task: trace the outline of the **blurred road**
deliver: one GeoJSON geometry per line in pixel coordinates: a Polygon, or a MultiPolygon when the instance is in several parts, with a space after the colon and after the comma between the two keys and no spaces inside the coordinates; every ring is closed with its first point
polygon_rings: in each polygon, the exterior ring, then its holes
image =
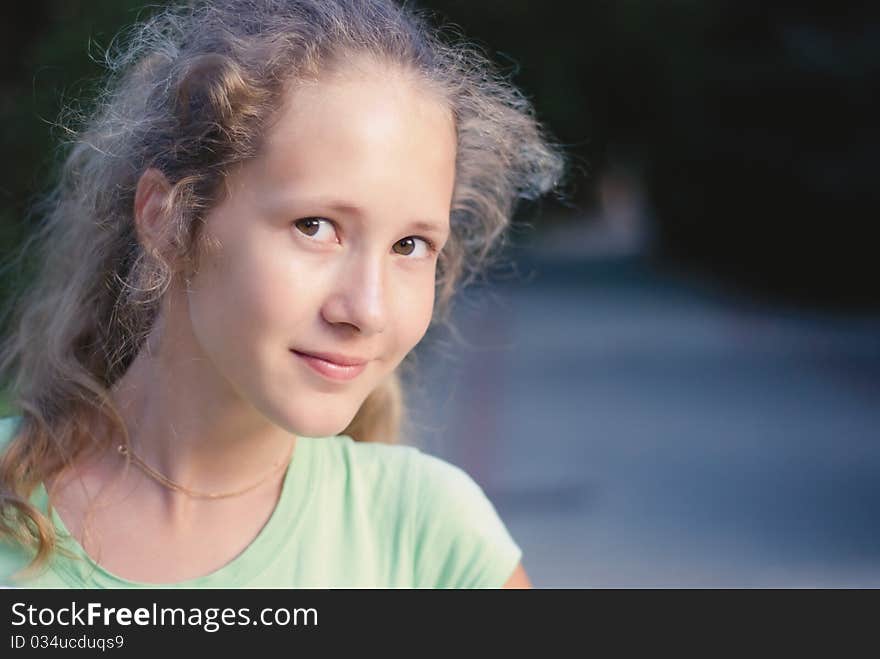
{"type": "Polygon", "coordinates": [[[422,374],[412,392],[414,443],[463,467],[482,485],[524,552],[524,564],[536,587],[880,587],[880,316],[846,316],[762,307],[671,275],[658,274],[635,261],[583,266],[537,261],[522,266],[532,277],[460,299],[455,316],[463,344],[445,330],[432,330],[417,352],[422,374]]]}

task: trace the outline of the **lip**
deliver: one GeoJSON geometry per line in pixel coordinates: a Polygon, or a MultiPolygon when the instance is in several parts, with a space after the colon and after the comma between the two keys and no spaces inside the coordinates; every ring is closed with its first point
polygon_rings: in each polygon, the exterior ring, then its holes
{"type": "Polygon", "coordinates": [[[358,376],[366,368],[367,360],[326,353],[306,353],[291,349],[292,353],[319,374],[330,379],[340,381],[350,380],[358,376]]]}

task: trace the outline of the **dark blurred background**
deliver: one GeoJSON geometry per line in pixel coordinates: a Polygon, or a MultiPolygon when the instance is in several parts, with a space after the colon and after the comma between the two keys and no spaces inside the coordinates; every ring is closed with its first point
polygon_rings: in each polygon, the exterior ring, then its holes
{"type": "MultiPolygon", "coordinates": [[[[478,41],[533,99],[539,114],[573,160],[569,206],[544,202],[540,233],[550,223],[598,224],[603,203],[620,206],[635,194],[651,214],[642,227],[614,227],[638,235],[661,261],[697,271],[759,297],[831,307],[876,307],[879,300],[873,242],[868,236],[880,209],[880,186],[876,185],[878,132],[876,97],[880,70],[880,11],[876,3],[844,3],[818,13],[807,3],[615,0],[611,1],[438,0],[422,3],[478,41]]],[[[119,28],[150,9],[133,0],[37,0],[6,5],[0,26],[3,139],[2,246],[15,242],[24,228],[18,223],[30,196],[43,185],[52,168],[53,123],[64,100],[84,98],[101,69],[95,61],[119,28]]]]}
{"type": "MultiPolygon", "coordinates": [[[[425,0],[417,5],[431,8],[479,44],[524,90],[571,162],[566,198],[521,205],[509,255],[516,271],[464,294],[456,309],[458,332],[432,331],[421,347],[425,375],[411,386],[413,441],[465,467],[485,488],[525,551],[525,564],[537,585],[880,585],[880,294],[872,229],[879,211],[877,102],[880,67],[880,4],[838,3],[818,11],[809,3],[702,0],[636,1],[425,0]]],[[[0,258],[23,237],[30,224],[24,210],[53,177],[61,130],[53,125],[64,102],[87,99],[102,69],[97,61],[118,29],[151,10],[131,0],[36,0],[6,5],[0,26],[3,144],[0,184],[0,258]]],[[[21,284],[4,272],[0,295],[21,284]]]]}

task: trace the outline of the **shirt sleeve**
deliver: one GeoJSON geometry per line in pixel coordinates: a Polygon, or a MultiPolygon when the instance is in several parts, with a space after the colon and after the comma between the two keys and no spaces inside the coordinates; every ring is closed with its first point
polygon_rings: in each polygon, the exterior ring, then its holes
{"type": "Polygon", "coordinates": [[[415,586],[425,588],[500,588],[508,579],[521,559],[522,552],[501,520],[495,508],[482,489],[463,469],[430,455],[416,451],[414,467],[416,479],[417,504],[415,518],[415,586]]]}

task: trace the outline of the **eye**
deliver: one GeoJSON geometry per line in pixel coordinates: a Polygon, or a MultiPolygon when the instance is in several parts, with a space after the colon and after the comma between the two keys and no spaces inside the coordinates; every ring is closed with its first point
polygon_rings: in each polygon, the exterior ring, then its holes
{"type": "Polygon", "coordinates": [[[421,252],[413,258],[423,258],[430,255],[435,249],[434,244],[428,239],[414,236],[410,236],[394,243],[394,249],[396,253],[408,256],[413,255],[417,250],[417,241],[422,243],[424,246],[421,252]]]}
{"type": "MultiPolygon", "coordinates": [[[[339,242],[334,223],[328,219],[320,217],[307,217],[295,221],[294,225],[300,233],[308,237],[313,238],[321,242],[339,242]]],[[[409,236],[394,243],[393,247],[394,253],[415,258],[426,258],[436,251],[434,243],[427,238],[416,236],[409,236]],[[418,247],[421,242],[422,248],[418,247]]]]}
{"type": "Polygon", "coordinates": [[[311,238],[317,238],[320,242],[321,236],[325,236],[329,231],[331,236],[335,234],[335,228],[329,219],[317,217],[310,217],[297,220],[294,224],[300,233],[311,238]],[[321,227],[329,227],[329,229],[323,229],[321,227]]]}

